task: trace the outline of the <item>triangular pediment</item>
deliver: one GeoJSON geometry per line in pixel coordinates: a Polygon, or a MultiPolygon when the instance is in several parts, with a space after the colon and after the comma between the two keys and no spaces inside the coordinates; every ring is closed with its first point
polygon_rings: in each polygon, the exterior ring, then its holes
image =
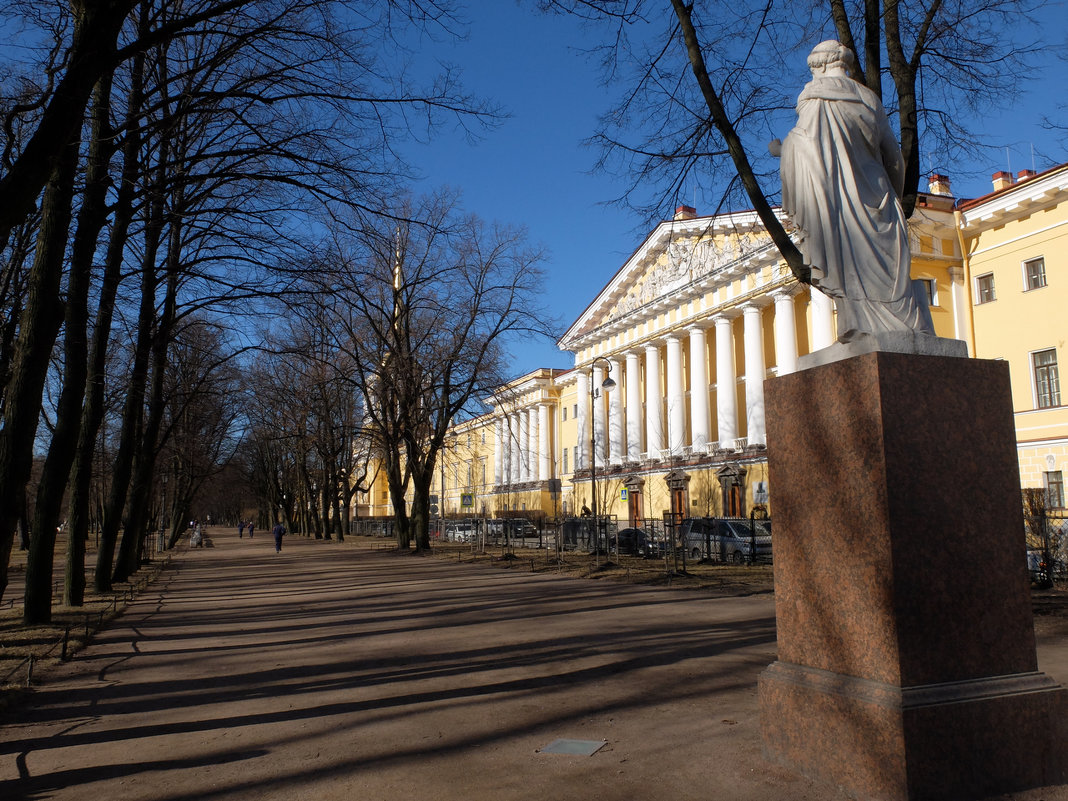
{"type": "Polygon", "coordinates": [[[605,328],[679,302],[688,295],[702,293],[719,283],[730,282],[751,268],[754,258],[772,248],[770,238],[754,212],[662,222],[632,255],[558,342],[562,350],[574,350],[588,337],[605,328]]]}

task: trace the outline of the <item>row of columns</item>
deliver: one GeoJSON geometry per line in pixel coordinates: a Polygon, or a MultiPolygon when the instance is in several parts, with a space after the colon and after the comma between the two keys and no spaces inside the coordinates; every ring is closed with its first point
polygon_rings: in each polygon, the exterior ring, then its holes
{"type": "MultiPolygon", "coordinates": [[[[591,432],[599,463],[639,462],[644,454],[656,458],[664,451],[679,452],[686,446],[702,452],[710,441],[709,378],[707,371],[707,328],[693,325],[684,335],[675,333],[626,353],[607,357],[616,386],[602,391],[606,359],[598,359],[592,370],[580,370],[577,375],[577,432],[574,470],[590,468],[591,432]],[[689,346],[690,392],[686,399],[682,347],[689,346]],[[690,436],[686,442],[687,401],[690,414],[690,436]],[[641,374],[643,362],[645,369],[644,413],[641,374]],[[591,409],[590,377],[595,392],[591,409]],[[664,343],[663,361],[659,344],[664,343]]],[[[539,403],[504,415],[495,422],[494,482],[498,485],[550,480],[552,473],[548,403],[539,403]]],[[[761,307],[752,302],[742,307],[744,347],[745,407],[748,444],[766,444],[763,386],[766,371],[761,307]]],[[[716,357],[716,439],[725,444],[738,439],[737,379],[732,316],[718,315],[711,317],[716,357]]],[[[789,290],[773,293],[775,349],[778,375],[796,371],[798,354],[794,300],[789,290]]],[[[813,289],[809,309],[812,331],[811,351],[826,347],[834,342],[833,303],[828,297],[813,289]]]]}
{"type": "MultiPolygon", "coordinates": [[[[707,337],[705,327],[693,326],[685,332],[689,350],[690,387],[689,400],[690,423],[689,442],[686,436],[687,403],[683,365],[684,335],[674,333],[638,349],[597,360],[591,372],[593,381],[592,438],[598,461],[613,464],[641,461],[643,429],[646,455],[656,458],[664,451],[679,452],[686,447],[702,452],[710,441],[709,380],[707,373],[707,337]],[[600,396],[606,359],[616,385],[600,396]],[[642,413],[640,372],[643,358],[645,367],[645,409],[642,413]],[[660,341],[664,344],[663,385],[661,381],[660,341]]],[[[766,445],[763,384],[766,372],[761,307],[753,302],[742,306],[744,347],[745,405],[748,444],[766,445]]],[[[715,341],[717,440],[725,444],[738,439],[737,377],[732,317],[717,314],[711,318],[715,341]]],[[[798,355],[793,294],[785,290],[773,294],[775,347],[778,375],[796,371],[798,355]]],[[[833,301],[815,289],[811,293],[812,351],[828,346],[834,342],[833,301]]],[[[578,374],[578,429],[580,433],[575,469],[589,468],[590,385],[587,370],[578,374]]]]}
{"type": "Polygon", "coordinates": [[[549,404],[540,403],[504,415],[495,422],[494,481],[497,485],[550,480],[552,471],[550,444],[549,404]]]}

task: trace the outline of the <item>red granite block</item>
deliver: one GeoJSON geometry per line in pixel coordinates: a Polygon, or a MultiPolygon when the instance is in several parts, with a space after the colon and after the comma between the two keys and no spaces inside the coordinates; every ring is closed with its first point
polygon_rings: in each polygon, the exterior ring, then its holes
{"type": "MultiPolygon", "coordinates": [[[[1028,728],[1051,706],[1064,709],[1065,691],[1043,678],[1037,690],[1029,676],[1037,675],[1008,368],[1004,362],[886,353],[871,353],[773,379],[766,383],[769,473],[775,520],[774,550],[779,661],[761,681],[766,749],[773,758],[875,798],[927,798],[920,767],[940,738],[957,736],[959,720],[1004,727],[997,739],[1020,737],[1035,743],[1065,743],[1060,728],[1038,733],[1028,728]],[[937,697],[940,712],[920,711],[912,699],[937,697]],[[950,695],[978,680],[982,697],[950,695]]],[[[1037,779],[1063,776],[1063,757],[1018,768],[1024,786],[1037,779]]],[[[963,749],[948,741],[940,746],[945,753],[983,754],[967,765],[982,776],[992,763],[994,744],[963,749]]],[[[1013,785],[1012,769],[992,782],[1013,785]]],[[[960,783],[961,798],[972,792],[960,783]]]]}

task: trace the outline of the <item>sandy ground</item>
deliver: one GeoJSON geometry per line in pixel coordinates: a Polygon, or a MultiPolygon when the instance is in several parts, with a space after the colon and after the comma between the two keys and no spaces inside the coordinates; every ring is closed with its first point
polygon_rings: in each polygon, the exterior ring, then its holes
{"type": "MultiPolygon", "coordinates": [[[[291,538],[277,555],[270,540],[216,536],[214,549],[189,551],[71,662],[54,667],[30,702],[0,716],[0,799],[84,799],[178,801],[197,799],[371,799],[654,801],[846,798],[834,791],[767,764],[762,758],[755,684],[760,671],[775,658],[774,607],[770,593],[717,597],[683,590],[538,574],[291,538]],[[593,756],[550,754],[541,750],[559,737],[605,743],[593,756]]],[[[1061,682],[1068,681],[1068,642],[1062,620],[1048,615],[1038,626],[1040,667],[1061,682]]],[[[1068,787],[1016,794],[1018,801],[1068,801],[1068,787]]]]}

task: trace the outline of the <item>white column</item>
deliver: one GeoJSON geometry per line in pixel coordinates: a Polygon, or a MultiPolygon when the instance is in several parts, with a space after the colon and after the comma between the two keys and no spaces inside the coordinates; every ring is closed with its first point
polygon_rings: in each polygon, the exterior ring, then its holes
{"type": "Polygon", "coordinates": [[[816,288],[810,286],[810,300],[812,331],[812,351],[828,347],[835,342],[833,319],[833,301],[816,288]]]}
{"type": "Polygon", "coordinates": [[[608,391],[609,419],[609,460],[612,465],[622,464],[624,449],[624,427],[622,395],[624,389],[623,380],[622,363],[617,359],[611,359],[612,370],[610,374],[616,385],[608,391]]]}
{"type": "Polygon", "coordinates": [[[798,357],[794,303],[792,294],[784,289],[773,294],[775,306],[774,331],[775,349],[778,375],[785,375],[796,371],[798,357]]]}
{"type": "Polygon", "coordinates": [[[716,373],[718,438],[722,447],[727,447],[738,437],[737,416],[736,379],[732,326],[732,321],[723,315],[714,318],[716,339],[716,373]]]}
{"type": "Polygon", "coordinates": [[[680,451],[684,443],[685,425],[685,412],[682,373],[682,348],[678,337],[672,334],[666,338],[666,368],[667,390],[668,430],[668,448],[674,453],[680,451]]]}
{"type": "Polygon", "coordinates": [[[506,457],[506,466],[507,484],[513,484],[518,483],[517,471],[518,467],[518,461],[516,457],[516,438],[518,434],[516,427],[516,422],[514,413],[509,413],[506,417],[506,426],[505,431],[506,445],[505,449],[506,457]]]}
{"type": "Polygon", "coordinates": [[[595,366],[592,371],[592,377],[594,398],[593,419],[594,432],[593,445],[597,464],[602,466],[606,464],[605,434],[606,430],[606,409],[604,399],[604,391],[601,386],[604,379],[603,367],[595,366]]]}
{"type": "Polygon", "coordinates": [[[645,382],[646,398],[646,447],[651,458],[659,458],[660,452],[664,449],[663,432],[663,411],[661,390],[659,346],[652,344],[645,347],[646,378],[645,382]]]}
{"type": "Polygon", "coordinates": [[[499,418],[495,421],[494,432],[494,484],[499,485],[503,483],[504,445],[503,427],[504,423],[503,419],[499,418]]]}
{"type": "Polygon", "coordinates": [[[517,484],[522,482],[523,478],[522,455],[523,457],[522,433],[521,412],[513,412],[512,417],[512,425],[513,431],[511,456],[513,483],[517,484]]]}
{"type": "Polygon", "coordinates": [[[691,420],[691,443],[695,451],[704,453],[709,431],[707,356],[706,336],[703,329],[694,327],[689,330],[690,340],[690,398],[691,420]]]}
{"type": "Polygon", "coordinates": [[[576,424],[576,445],[574,470],[586,469],[589,464],[589,438],[590,414],[588,377],[585,370],[580,370],[577,375],[576,388],[577,407],[576,424]]]}
{"type": "Polygon", "coordinates": [[[744,348],[746,403],[747,439],[749,445],[766,445],[766,433],[764,401],[764,382],[766,371],[761,314],[760,307],[750,303],[743,306],[744,324],[744,348]]]}
{"type": "Polygon", "coordinates": [[[538,406],[538,481],[543,482],[552,478],[552,452],[550,448],[549,413],[549,405],[541,402],[538,406]]]}
{"type": "Polygon", "coordinates": [[[968,333],[966,300],[964,290],[964,270],[959,267],[950,267],[947,271],[951,280],[950,289],[954,323],[954,338],[968,342],[971,351],[968,333]]]}
{"type": "Polygon", "coordinates": [[[540,432],[539,428],[540,418],[538,406],[531,406],[527,411],[529,433],[528,440],[528,481],[536,481],[539,473],[540,457],[540,432]]]}
{"type": "Polygon", "coordinates": [[[530,439],[529,420],[528,409],[523,409],[518,413],[519,435],[519,482],[526,482],[530,480],[530,439]]]}
{"type": "Polygon", "coordinates": [[[628,352],[626,356],[626,408],[627,460],[631,462],[639,462],[641,457],[641,433],[643,417],[641,410],[640,371],[640,354],[636,352],[628,352]]]}

